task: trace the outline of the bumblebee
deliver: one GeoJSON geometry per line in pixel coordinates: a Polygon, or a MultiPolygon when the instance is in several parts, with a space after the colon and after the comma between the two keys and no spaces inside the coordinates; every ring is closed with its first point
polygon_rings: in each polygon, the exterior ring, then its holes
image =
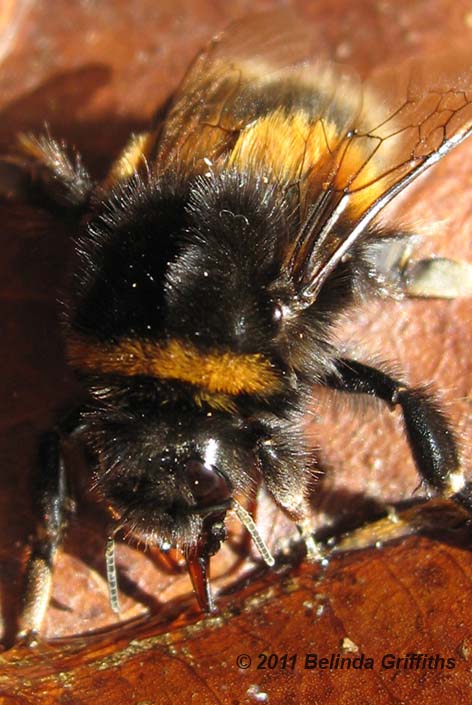
{"type": "Polygon", "coordinates": [[[366,295],[455,296],[472,292],[472,267],[443,259],[413,261],[410,256],[410,234],[379,223],[379,213],[403,189],[472,133],[470,49],[377,72],[362,83],[348,67],[310,58],[309,42],[300,21],[284,11],[249,17],[230,26],[197,57],[165,113],[145,133],[134,135],[101,183],[95,184],[79,158],[49,136],[20,136],[20,159],[33,188],[40,191],[54,210],[74,214],[80,224],[75,240],[78,259],[63,315],[67,358],[87,389],[88,402],[41,439],[35,499],[39,524],[28,567],[25,607],[20,622],[20,637],[31,640],[39,630],[48,603],[54,557],[62,538],[67,497],[62,445],[71,434],[85,447],[91,460],[90,481],[110,512],[110,530],[106,556],[112,607],[118,609],[113,537],[122,527],[148,544],[174,546],[183,550],[201,609],[213,610],[208,574],[209,560],[225,539],[225,516],[234,511],[251,533],[268,565],[274,562],[245,505],[262,483],[276,504],[300,527],[311,549],[309,492],[315,472],[313,453],[303,431],[315,384],[345,393],[375,397],[402,411],[407,438],[420,476],[436,491],[472,511],[472,485],[464,479],[453,429],[431,394],[340,352],[332,334],[337,319],[366,295]]]}

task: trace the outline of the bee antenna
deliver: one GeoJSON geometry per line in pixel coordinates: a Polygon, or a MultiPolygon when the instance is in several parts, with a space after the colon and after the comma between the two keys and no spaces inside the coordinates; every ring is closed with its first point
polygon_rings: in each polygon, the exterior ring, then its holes
{"type": "Polygon", "coordinates": [[[107,539],[105,554],[106,570],[110,606],[115,615],[120,613],[120,608],[118,592],[118,586],[116,568],[114,534],[107,539]]]}
{"type": "Polygon", "coordinates": [[[273,566],[275,562],[274,558],[259,532],[259,531],[252,517],[237,501],[233,499],[232,508],[238,518],[247,530],[254,542],[263,559],[268,566],[273,566]]]}

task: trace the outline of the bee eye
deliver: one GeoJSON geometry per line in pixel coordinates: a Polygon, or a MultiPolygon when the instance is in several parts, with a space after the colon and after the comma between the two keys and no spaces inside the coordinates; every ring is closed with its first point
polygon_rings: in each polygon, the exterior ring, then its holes
{"type": "Polygon", "coordinates": [[[201,461],[197,459],[192,459],[187,461],[186,468],[191,491],[196,501],[202,506],[216,504],[228,500],[231,496],[231,489],[228,482],[225,478],[214,466],[206,465],[201,461]]]}

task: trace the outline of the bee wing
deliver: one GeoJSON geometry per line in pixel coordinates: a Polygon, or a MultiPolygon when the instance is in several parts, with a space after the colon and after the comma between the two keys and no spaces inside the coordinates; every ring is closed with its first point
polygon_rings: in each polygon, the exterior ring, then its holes
{"type": "Polygon", "coordinates": [[[366,231],[369,224],[396,195],[472,133],[472,51],[469,47],[456,49],[429,61],[411,60],[400,67],[375,73],[362,86],[361,108],[352,129],[345,133],[331,151],[330,170],[317,199],[310,192],[310,174],[308,170],[304,201],[305,216],[297,238],[287,255],[287,266],[297,284],[300,297],[307,305],[313,303],[321,287],[329,275],[366,231]]]}
{"type": "Polygon", "coordinates": [[[158,171],[163,172],[170,169],[186,177],[208,170],[208,165],[230,150],[239,132],[261,114],[257,86],[270,73],[276,73],[303,62],[311,52],[305,26],[290,10],[280,10],[275,12],[255,14],[231,24],[225,31],[215,38],[193,63],[183,81],[173,101],[160,132],[155,158],[158,171]]]}

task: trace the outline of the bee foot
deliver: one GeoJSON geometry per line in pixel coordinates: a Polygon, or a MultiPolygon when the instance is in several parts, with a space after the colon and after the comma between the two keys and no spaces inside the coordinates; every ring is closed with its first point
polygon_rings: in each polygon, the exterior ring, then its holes
{"type": "Polygon", "coordinates": [[[297,525],[298,531],[306,546],[306,557],[309,562],[314,563],[320,563],[326,559],[326,549],[321,543],[316,541],[313,535],[313,528],[311,524],[308,520],[304,520],[303,522],[297,525]]]}

